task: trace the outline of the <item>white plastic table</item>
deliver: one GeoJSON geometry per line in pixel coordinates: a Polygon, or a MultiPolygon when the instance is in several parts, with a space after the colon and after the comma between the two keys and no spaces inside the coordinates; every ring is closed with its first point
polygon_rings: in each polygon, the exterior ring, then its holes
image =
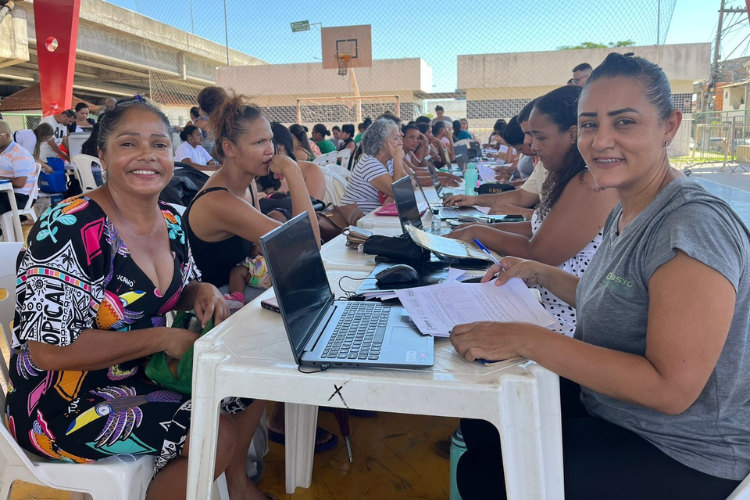
{"type": "MultiPolygon", "coordinates": [[[[235,396],[285,402],[286,464],[286,491],[291,494],[298,487],[310,487],[318,406],[341,407],[400,413],[484,419],[496,425],[500,432],[507,490],[509,499],[562,499],[564,495],[559,388],[557,375],[530,361],[513,360],[488,366],[467,362],[457,354],[447,339],[436,339],[434,367],[424,369],[354,369],[334,368],[320,373],[304,374],[297,369],[280,315],[260,307],[260,301],[274,293],[269,290],[197,341],[194,348],[191,437],[187,492],[190,500],[210,498],[214,467],[220,402],[224,397],[235,396]]],[[[363,278],[368,272],[330,271],[327,276],[336,296],[343,296],[337,282],[344,275],[363,278]]]]}
{"type": "Polygon", "coordinates": [[[20,217],[14,193],[13,187],[11,182],[0,182],[0,190],[4,190],[8,198],[12,214],[14,233],[13,235],[4,235],[5,241],[9,241],[24,242],[23,233],[20,221],[20,217]]]}

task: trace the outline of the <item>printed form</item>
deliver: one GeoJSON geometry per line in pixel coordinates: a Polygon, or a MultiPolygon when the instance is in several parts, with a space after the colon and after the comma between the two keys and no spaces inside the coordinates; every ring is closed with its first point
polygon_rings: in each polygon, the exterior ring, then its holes
{"type": "Polygon", "coordinates": [[[448,337],[452,328],[456,325],[481,321],[516,322],[526,322],[549,328],[558,325],[557,321],[548,313],[521,279],[513,278],[502,287],[495,286],[494,281],[480,284],[453,282],[415,288],[396,290],[396,294],[415,324],[423,334],[441,337],[448,337]]]}

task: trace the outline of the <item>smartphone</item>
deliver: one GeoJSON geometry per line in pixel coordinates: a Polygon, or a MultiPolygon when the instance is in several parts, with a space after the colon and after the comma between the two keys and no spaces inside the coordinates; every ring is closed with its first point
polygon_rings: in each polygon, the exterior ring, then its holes
{"type": "Polygon", "coordinates": [[[267,299],[262,300],[261,303],[262,308],[278,313],[281,313],[276,297],[272,297],[267,299]]]}
{"type": "Polygon", "coordinates": [[[348,229],[350,233],[361,237],[365,239],[366,239],[372,236],[372,232],[371,231],[367,229],[361,228],[357,226],[349,225],[348,229]]]}

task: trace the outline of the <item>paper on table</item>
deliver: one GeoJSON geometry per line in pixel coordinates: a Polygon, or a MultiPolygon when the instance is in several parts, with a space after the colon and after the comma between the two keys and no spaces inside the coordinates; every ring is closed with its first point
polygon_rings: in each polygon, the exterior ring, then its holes
{"type": "Polygon", "coordinates": [[[514,278],[501,287],[495,286],[494,282],[479,284],[446,283],[409,289],[395,290],[396,294],[416,325],[422,333],[442,337],[448,337],[452,328],[456,325],[481,321],[524,322],[536,324],[547,328],[558,325],[557,321],[549,314],[520,279],[514,278]]]}
{"type": "Polygon", "coordinates": [[[465,270],[453,268],[449,268],[447,279],[442,283],[448,283],[458,281],[459,279],[460,278],[466,274],[465,270]]]}
{"type": "MultiPolygon", "coordinates": [[[[488,261],[493,261],[486,253],[481,250],[472,242],[468,242],[446,238],[439,236],[430,234],[422,230],[415,228],[410,225],[406,225],[406,229],[410,237],[417,245],[440,254],[457,258],[470,258],[488,261]]],[[[503,257],[496,253],[492,252],[496,259],[501,260],[503,257]]]]}
{"type": "Polygon", "coordinates": [[[487,183],[491,182],[495,182],[495,171],[491,168],[487,167],[483,162],[477,162],[478,173],[481,181],[487,183]]]}

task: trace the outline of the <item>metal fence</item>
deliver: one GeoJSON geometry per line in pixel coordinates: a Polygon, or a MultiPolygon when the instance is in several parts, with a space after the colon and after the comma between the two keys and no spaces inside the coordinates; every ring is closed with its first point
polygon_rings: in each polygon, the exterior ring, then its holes
{"type": "MultiPolygon", "coordinates": [[[[408,121],[417,113],[432,116],[436,105],[441,105],[452,119],[468,118],[470,130],[482,138],[487,138],[497,118],[510,119],[530,100],[568,81],[576,64],[586,62],[596,66],[604,56],[589,61],[574,48],[621,46],[624,53],[629,45],[652,46],[665,43],[676,0],[600,0],[580,9],[569,3],[544,0],[508,0],[500,5],[489,0],[465,0],[460,6],[433,8],[402,1],[382,0],[376,2],[326,5],[300,0],[281,2],[249,2],[242,0],[159,0],[108,0],[164,23],[227,46],[228,60],[230,49],[258,58],[260,63],[297,66],[297,76],[278,81],[278,89],[256,91],[242,76],[237,78],[239,90],[254,96],[270,117],[286,123],[295,120],[297,99],[353,96],[347,77],[338,77],[330,88],[323,88],[302,69],[320,64],[321,50],[320,27],[371,24],[373,58],[385,71],[362,71],[362,95],[399,95],[401,115],[408,121]],[[292,33],[291,22],[309,20],[310,31],[292,33]],[[399,69],[404,60],[417,61],[413,76],[410,69],[399,69]],[[542,51],[559,51],[546,59],[539,57],[542,51]],[[511,54],[506,58],[489,58],[486,54],[511,54]],[[295,81],[297,90],[281,91],[295,81]],[[298,90],[309,86],[308,92],[298,90]]],[[[150,81],[152,99],[174,110],[170,117],[177,126],[188,119],[187,111],[199,90],[185,85],[179,77],[153,74],[150,81]]],[[[350,111],[332,101],[330,109],[307,109],[303,121],[308,125],[320,121],[329,125],[353,122],[350,111]]],[[[163,56],[155,44],[150,57],[155,61],[163,56]]],[[[692,94],[678,95],[675,100],[691,102],[692,94]]]]}
{"type": "Polygon", "coordinates": [[[740,110],[733,111],[698,113],[683,122],[676,138],[674,149],[670,149],[670,155],[672,162],[685,168],[710,164],[720,166],[723,171],[728,168],[733,171],[741,164],[750,169],[750,111],[740,110]]]}

